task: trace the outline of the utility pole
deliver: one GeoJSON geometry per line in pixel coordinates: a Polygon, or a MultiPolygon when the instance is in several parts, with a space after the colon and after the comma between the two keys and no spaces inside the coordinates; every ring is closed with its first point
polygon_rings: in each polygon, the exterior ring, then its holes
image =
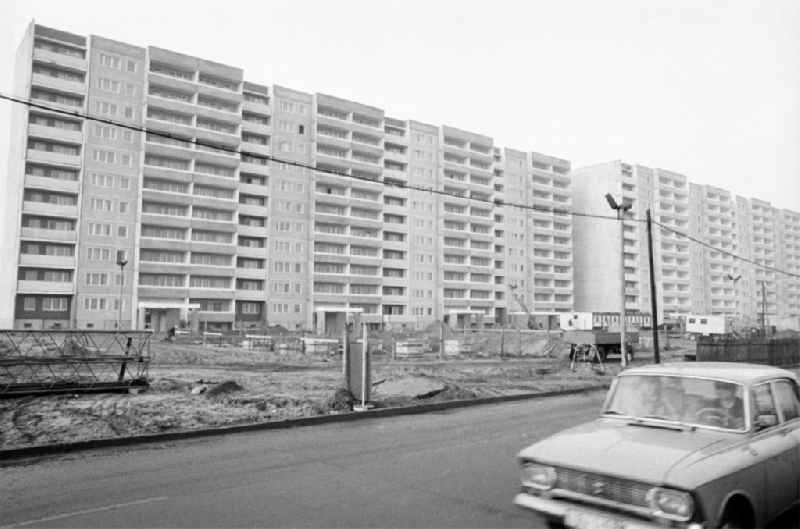
{"type": "Polygon", "coordinates": [[[761,323],[762,337],[766,337],[765,317],[766,315],[766,302],[765,285],[765,281],[761,280],[762,302],[761,319],[761,323]]]}
{"type": "Polygon", "coordinates": [[[117,253],[116,263],[120,268],[120,282],[119,305],[118,310],[117,331],[121,330],[122,315],[123,309],[124,281],[124,268],[128,261],[125,250],[118,250],[117,253]]]}
{"type": "Polygon", "coordinates": [[[646,211],[646,219],[648,242],[649,266],[651,302],[652,317],[651,322],[653,339],[654,355],[654,361],[656,364],[660,363],[659,339],[658,332],[657,303],[654,264],[654,256],[652,234],[652,227],[651,212],[649,208],[646,211]]]}
{"type": "Polygon", "coordinates": [[[609,192],[605,197],[611,208],[616,210],[618,219],[620,226],[620,325],[621,335],[620,340],[621,364],[623,368],[627,367],[626,328],[626,306],[625,283],[625,263],[624,240],[624,213],[632,208],[631,204],[617,203],[612,195],[609,192]]]}

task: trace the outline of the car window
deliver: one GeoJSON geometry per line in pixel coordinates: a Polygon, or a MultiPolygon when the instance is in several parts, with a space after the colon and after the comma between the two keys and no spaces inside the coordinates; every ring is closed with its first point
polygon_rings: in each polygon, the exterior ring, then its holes
{"type": "Polygon", "coordinates": [[[752,392],[752,396],[753,408],[752,412],[754,423],[757,417],[761,415],[773,415],[777,417],[777,413],[769,383],[764,383],[753,387],[752,392]]]}
{"type": "Polygon", "coordinates": [[[775,399],[778,407],[782,412],[784,421],[788,421],[797,418],[800,414],[800,405],[796,391],[796,387],[794,383],[788,380],[780,380],[775,382],[773,387],[775,399]]]}

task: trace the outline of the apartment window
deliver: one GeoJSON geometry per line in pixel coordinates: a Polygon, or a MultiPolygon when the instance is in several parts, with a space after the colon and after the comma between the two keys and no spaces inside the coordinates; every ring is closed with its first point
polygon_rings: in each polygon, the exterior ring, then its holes
{"type": "Polygon", "coordinates": [[[258,291],[264,291],[264,282],[260,280],[237,279],[236,286],[237,290],[258,291]]]}
{"type": "Polygon", "coordinates": [[[190,303],[194,303],[199,305],[199,310],[203,312],[228,312],[230,305],[230,300],[210,300],[194,299],[190,299],[190,303]]]}
{"type": "MultiPolygon", "coordinates": [[[[164,192],[177,193],[186,193],[188,190],[188,184],[177,182],[170,180],[164,180],[145,177],[143,183],[143,187],[146,189],[151,189],[164,192]]],[[[113,177],[108,176],[113,186],[113,177]]],[[[107,187],[111,187],[112,186],[103,184],[107,187]]]]}
{"type": "Polygon", "coordinates": [[[89,221],[88,226],[89,235],[98,236],[110,237],[112,234],[112,228],[111,224],[107,224],[90,222],[89,221]]]}
{"type": "Polygon", "coordinates": [[[239,239],[239,246],[243,248],[263,248],[266,246],[265,239],[258,237],[242,237],[240,234],[239,239]]]}
{"type": "Polygon", "coordinates": [[[64,297],[42,297],[42,311],[49,312],[64,312],[68,311],[68,299],[64,297]]]}
{"type": "Polygon", "coordinates": [[[195,164],[195,172],[208,174],[230,178],[234,177],[235,169],[228,167],[205,163],[197,162],[195,164]]]}
{"type": "Polygon", "coordinates": [[[190,279],[190,287],[199,288],[227,289],[231,289],[231,283],[232,279],[228,277],[204,276],[196,276],[192,275],[190,279]]]}
{"type": "Polygon", "coordinates": [[[150,202],[142,202],[142,213],[149,214],[176,216],[186,216],[187,212],[187,206],[150,202]]]}
{"type": "Polygon", "coordinates": [[[176,240],[185,240],[186,236],[186,229],[164,227],[149,225],[143,225],[142,228],[141,237],[150,238],[154,238],[176,240]]]}
{"type": "Polygon", "coordinates": [[[345,274],[345,264],[337,263],[325,263],[315,262],[314,265],[314,273],[337,274],[345,274]]]}
{"type": "Polygon", "coordinates": [[[219,210],[208,208],[203,208],[194,206],[192,212],[193,218],[198,218],[215,221],[231,221],[233,217],[233,213],[231,211],[219,210]]]}
{"type": "Polygon", "coordinates": [[[192,252],[191,257],[191,263],[195,264],[211,266],[230,266],[231,264],[232,256],[223,254],[203,253],[192,252]]]}
{"type": "Polygon", "coordinates": [[[264,259],[256,259],[240,257],[237,257],[237,267],[245,269],[264,269],[264,259]]]}
{"type": "Polygon", "coordinates": [[[86,273],[86,285],[93,286],[103,286],[108,285],[108,273],[86,273]]]}
{"type": "Polygon", "coordinates": [[[315,293],[328,294],[344,294],[344,285],[337,283],[314,282],[313,288],[315,293]]]}
{"type": "Polygon", "coordinates": [[[117,232],[117,236],[120,238],[127,238],[128,234],[128,227],[126,226],[118,226],[117,232]]]}
{"type": "Polygon", "coordinates": [[[62,94],[48,90],[37,88],[31,88],[31,98],[42,100],[66,106],[81,107],[83,106],[83,98],[79,96],[73,96],[62,94]]]}
{"type": "Polygon", "coordinates": [[[142,249],[140,256],[140,260],[150,262],[170,263],[177,264],[184,263],[185,259],[185,254],[181,252],[162,250],[158,250],[142,249]]]}
{"type": "Polygon", "coordinates": [[[180,288],[185,287],[185,276],[180,274],[157,274],[139,273],[139,284],[143,286],[165,287],[180,288]]]}
{"type": "Polygon", "coordinates": [[[79,122],[36,114],[30,114],[29,121],[30,125],[37,125],[65,130],[78,131],[82,130],[82,124],[79,122]]]}
{"type": "Polygon", "coordinates": [[[92,198],[90,201],[90,208],[96,211],[110,212],[113,209],[111,200],[104,199],[92,198]]]}
{"type": "Polygon", "coordinates": [[[101,65],[105,67],[116,69],[120,71],[122,64],[120,57],[112,55],[105,53],[100,53],[99,56],[101,65]]]}
{"type": "Polygon", "coordinates": [[[192,229],[192,241],[201,242],[205,242],[221,244],[232,244],[232,233],[213,231],[192,229]]]}
{"type": "Polygon", "coordinates": [[[247,173],[240,173],[240,182],[245,184],[265,186],[266,184],[266,177],[260,175],[256,175],[247,173]]]}
{"type": "Polygon", "coordinates": [[[193,192],[194,195],[203,196],[222,199],[231,200],[234,198],[234,190],[209,186],[195,184],[193,192]]]}

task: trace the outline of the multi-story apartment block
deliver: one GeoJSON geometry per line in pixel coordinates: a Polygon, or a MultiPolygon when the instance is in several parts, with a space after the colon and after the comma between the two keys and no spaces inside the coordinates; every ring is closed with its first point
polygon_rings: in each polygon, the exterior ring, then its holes
{"type": "Polygon", "coordinates": [[[31,24],[18,52],[15,92],[47,108],[14,106],[9,178],[4,180],[2,292],[12,303],[3,305],[0,324],[28,328],[72,327],[108,329],[118,324],[163,330],[185,318],[210,330],[279,324],[288,328],[311,327],[318,309],[336,307],[361,309],[366,323],[423,326],[452,314],[481,313],[487,323],[502,321],[518,293],[532,311],[572,310],[572,223],[569,213],[571,198],[570,162],[536,153],[499,149],[488,136],[449,127],[387,117],[382,109],[323,94],[314,94],[247,81],[242,69],[154,47],[139,47],[95,36],[89,38],[31,24]],[[129,263],[119,268],[115,257],[122,249],[129,263]],[[83,117],[88,115],[121,123],[121,127],[83,117]],[[66,117],[49,108],[78,112],[66,117]]]}
{"type": "Polygon", "coordinates": [[[782,274],[778,276],[778,288],[779,294],[777,311],[779,315],[792,316],[800,316],[800,213],[784,209],[778,212],[777,229],[778,268],[794,275],[782,274]]]}
{"type": "MultiPolygon", "coordinates": [[[[523,241],[529,250],[527,261],[519,266],[525,266],[528,277],[529,295],[533,300],[533,311],[538,312],[567,312],[573,310],[573,257],[572,219],[573,201],[572,194],[571,165],[569,161],[530,151],[528,165],[529,175],[525,178],[529,183],[528,201],[534,207],[526,213],[526,232],[518,233],[518,241],[523,241]]],[[[509,241],[509,248],[516,246],[516,241],[509,241]]]]}
{"type": "MultiPolygon", "coordinates": [[[[657,305],[660,314],[677,314],[691,312],[690,277],[690,255],[689,240],[674,232],[689,233],[689,187],[685,176],[670,171],[616,161],[573,170],[574,210],[597,215],[614,216],[604,197],[608,192],[618,201],[632,206],[623,223],[626,310],[651,313],[649,268],[646,227],[642,222],[649,207],[653,221],[660,223],[664,228],[654,224],[653,235],[657,305]]],[[[620,310],[620,227],[617,221],[587,217],[577,217],[574,221],[575,273],[575,305],[580,310],[604,312],[620,310]]]]}
{"type": "Polygon", "coordinates": [[[735,198],[730,191],[707,185],[690,184],[690,224],[692,236],[724,251],[719,251],[697,244],[690,244],[692,311],[697,314],[725,314],[734,315],[739,311],[737,291],[745,286],[741,282],[742,278],[736,279],[743,273],[742,262],[732,257],[740,251],[739,238],[739,230],[737,226],[735,198]]]}
{"type": "MultiPolygon", "coordinates": [[[[764,201],[739,197],[724,189],[691,183],[681,174],[617,161],[576,169],[573,173],[575,211],[593,214],[613,215],[603,197],[607,192],[633,206],[624,224],[626,310],[651,312],[650,287],[645,220],[645,209],[650,208],[653,221],[653,237],[657,306],[661,318],[691,313],[710,314],[730,314],[756,323],[762,309],[762,282],[764,286],[764,310],[767,316],[793,315],[797,310],[797,279],[774,269],[792,273],[797,265],[797,220],[800,214],[786,210],[779,211],[764,201]],[[681,234],[706,243],[700,245],[681,234]]],[[[619,311],[619,224],[615,221],[577,216],[575,223],[575,305],[578,310],[619,311]]]]}

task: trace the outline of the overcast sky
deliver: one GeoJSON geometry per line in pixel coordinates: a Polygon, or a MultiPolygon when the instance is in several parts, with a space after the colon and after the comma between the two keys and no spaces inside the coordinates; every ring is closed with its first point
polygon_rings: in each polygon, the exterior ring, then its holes
{"type": "MultiPolygon", "coordinates": [[[[322,0],[192,2],[138,0],[134,2],[3,0],[0,31],[0,90],[10,91],[14,53],[29,21],[81,34],[95,34],[143,46],[153,45],[243,68],[246,80],[329,94],[384,108],[388,116],[453,126],[493,137],[496,145],[537,151],[569,159],[576,166],[618,159],[681,172],[695,182],[721,186],[741,195],[766,199],[778,208],[800,209],[800,0],[711,1],[573,0],[532,1],[322,0]]],[[[6,168],[9,103],[0,101],[0,172],[6,168]]]]}

